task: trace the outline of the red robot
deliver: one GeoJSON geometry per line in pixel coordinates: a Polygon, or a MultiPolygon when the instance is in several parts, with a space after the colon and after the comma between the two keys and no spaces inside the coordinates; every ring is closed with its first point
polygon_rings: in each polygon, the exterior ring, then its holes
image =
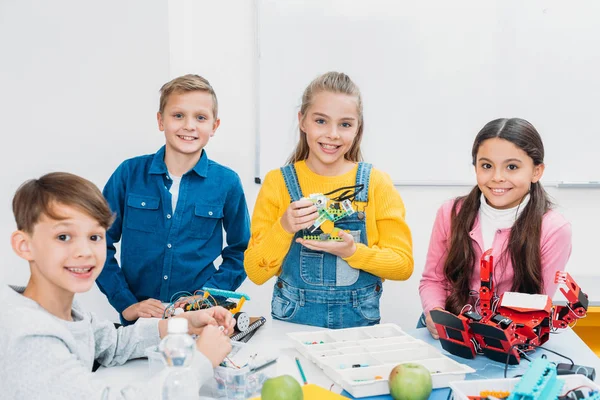
{"type": "Polygon", "coordinates": [[[520,354],[533,350],[547,341],[551,331],[568,327],[570,323],[587,315],[588,299],[568,273],[558,271],[555,276],[555,282],[567,286],[559,288],[567,300],[567,306],[553,305],[551,299],[546,295],[536,295],[508,292],[501,295],[499,299],[494,297],[493,272],[493,259],[490,249],[484,253],[480,261],[481,275],[481,286],[479,292],[479,309],[465,307],[459,316],[443,310],[431,310],[431,317],[436,326],[442,347],[450,353],[465,358],[473,358],[478,354],[482,354],[495,361],[505,363],[508,357],[509,364],[519,364],[521,358],[520,354]]]}

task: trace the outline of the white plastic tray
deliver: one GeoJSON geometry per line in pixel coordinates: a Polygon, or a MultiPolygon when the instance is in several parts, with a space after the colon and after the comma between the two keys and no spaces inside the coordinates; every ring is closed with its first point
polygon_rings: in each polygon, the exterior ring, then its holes
{"type": "Polygon", "coordinates": [[[364,327],[310,332],[296,332],[288,334],[299,352],[322,368],[327,376],[355,397],[375,396],[389,393],[388,378],[392,369],[400,363],[413,362],[424,365],[432,374],[433,388],[448,387],[449,382],[464,379],[466,374],[476,371],[445,356],[436,348],[407,334],[394,324],[381,324],[368,327],[364,327]]]}
{"type": "MultiPolygon", "coordinates": [[[[464,381],[450,382],[450,387],[452,391],[452,400],[468,400],[468,396],[478,396],[481,391],[512,391],[521,378],[510,378],[508,379],[468,380],[464,381]]],[[[596,390],[600,390],[600,386],[590,380],[585,376],[577,374],[578,375],[566,375],[558,376],[557,379],[566,381],[561,394],[561,395],[572,389],[582,386],[588,387],[596,390]]]]}

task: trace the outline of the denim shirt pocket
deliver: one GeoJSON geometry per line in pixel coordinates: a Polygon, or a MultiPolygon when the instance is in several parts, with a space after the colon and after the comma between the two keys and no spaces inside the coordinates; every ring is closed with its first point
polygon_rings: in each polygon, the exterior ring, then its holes
{"type": "Polygon", "coordinates": [[[212,237],[217,226],[222,226],[218,223],[223,219],[223,205],[195,204],[194,212],[190,226],[190,236],[194,238],[206,240],[212,237]]]}
{"type": "Polygon", "coordinates": [[[324,253],[320,252],[314,251],[302,247],[300,254],[300,275],[303,281],[308,284],[322,286],[323,282],[324,253]]]}
{"type": "Polygon", "coordinates": [[[156,231],[160,214],[159,210],[160,198],[156,197],[143,195],[129,194],[127,197],[127,205],[124,224],[127,228],[151,233],[156,231]]]}

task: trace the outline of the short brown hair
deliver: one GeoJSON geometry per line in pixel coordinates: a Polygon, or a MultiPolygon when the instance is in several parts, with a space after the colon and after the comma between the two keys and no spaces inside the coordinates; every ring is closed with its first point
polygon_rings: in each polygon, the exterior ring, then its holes
{"type": "Polygon", "coordinates": [[[172,93],[178,93],[196,91],[205,91],[212,95],[213,103],[213,115],[215,119],[217,119],[218,111],[218,103],[215,91],[207,80],[199,75],[192,74],[188,74],[176,78],[168,82],[161,87],[160,92],[161,93],[159,107],[159,113],[163,113],[169,97],[172,93]]]}
{"type": "Polygon", "coordinates": [[[53,209],[52,204],[57,203],[77,208],[97,221],[103,228],[108,229],[112,223],[114,218],[108,204],[100,191],[92,182],[73,174],[62,172],[54,172],[45,175],[38,179],[32,179],[23,183],[16,192],[13,201],[13,211],[18,229],[32,234],[35,225],[43,214],[58,221],[65,216],[58,215],[53,209]]]}

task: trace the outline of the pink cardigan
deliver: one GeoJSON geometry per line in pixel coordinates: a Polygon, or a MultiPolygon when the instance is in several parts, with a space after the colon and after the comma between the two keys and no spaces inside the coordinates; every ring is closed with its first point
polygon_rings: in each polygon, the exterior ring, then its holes
{"type": "MultiPolygon", "coordinates": [[[[431,236],[425,267],[420,283],[419,289],[423,310],[427,312],[436,307],[444,308],[446,299],[449,292],[447,288],[443,270],[450,238],[450,217],[454,200],[450,200],[441,206],[438,211],[431,236]]],[[[541,241],[542,270],[544,286],[544,293],[552,297],[556,291],[558,285],[553,283],[556,271],[564,271],[571,252],[571,225],[564,217],[554,210],[550,210],[544,215],[542,224],[541,241]]],[[[501,255],[505,250],[509,238],[510,228],[498,230],[493,241],[494,272],[493,276],[495,291],[498,295],[511,290],[514,273],[509,256],[503,266],[500,262],[501,255]]],[[[470,233],[475,251],[476,263],[471,271],[470,288],[479,292],[480,282],[479,260],[486,249],[483,249],[483,239],[478,216],[470,233]]]]}

